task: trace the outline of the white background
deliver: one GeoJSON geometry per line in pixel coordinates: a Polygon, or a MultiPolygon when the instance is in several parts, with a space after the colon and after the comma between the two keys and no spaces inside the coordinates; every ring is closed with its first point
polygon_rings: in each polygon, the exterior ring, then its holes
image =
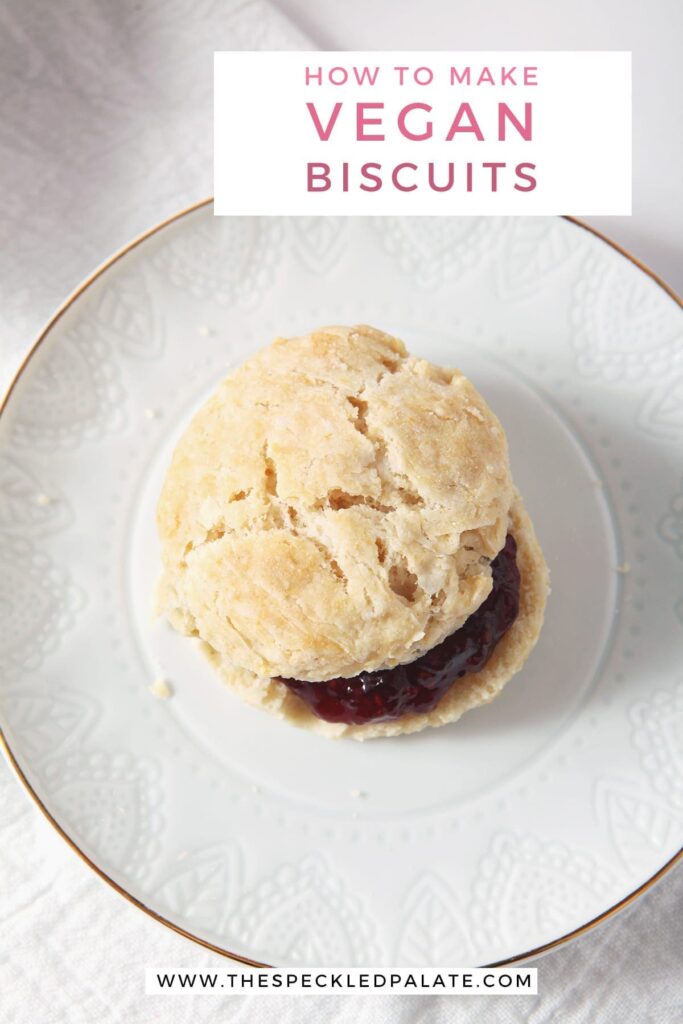
{"type": "Polygon", "coordinates": [[[429,215],[470,214],[535,215],[631,212],[631,121],[630,54],[621,52],[449,51],[340,51],[311,60],[300,54],[217,54],[215,68],[215,212],[227,215],[429,215]],[[527,102],[532,112],[532,137],[526,140],[509,124],[504,142],[498,140],[498,109],[503,102],[523,124],[527,102]],[[427,122],[433,126],[430,140],[408,141],[398,129],[400,110],[415,102],[428,105],[429,113],[413,110],[407,119],[408,131],[422,133],[427,122]],[[447,142],[448,131],[461,103],[468,103],[481,137],[464,130],[447,142]],[[307,163],[328,166],[330,188],[307,191],[307,163]],[[370,192],[362,189],[359,168],[367,162],[380,169],[381,189],[370,192]],[[402,85],[394,68],[429,68],[434,80],[428,85],[415,84],[410,73],[402,85]],[[455,187],[443,192],[428,188],[428,163],[435,166],[435,180],[442,186],[448,165],[454,167],[455,187]],[[369,104],[364,140],[357,139],[356,105],[369,104]],[[451,85],[451,69],[473,68],[471,85],[451,85]],[[537,186],[530,191],[514,172],[515,166],[533,170],[537,186]],[[498,85],[501,67],[517,69],[517,85],[498,85]],[[373,69],[375,84],[355,82],[352,69],[373,69]],[[313,104],[323,132],[328,127],[328,139],[320,140],[306,104],[313,104]],[[416,166],[402,169],[399,184],[410,192],[392,186],[391,170],[407,161],[416,166]],[[342,86],[328,78],[331,69],[345,69],[350,77],[342,86]],[[497,85],[475,84],[482,68],[490,68],[497,85]],[[492,190],[490,172],[482,164],[499,161],[497,190],[492,190]],[[525,68],[533,69],[535,85],[525,86],[521,79],[525,68]],[[305,82],[308,67],[320,71],[321,81],[305,82]],[[348,191],[342,190],[342,165],[349,168],[348,191]],[[472,191],[466,189],[465,165],[472,167],[472,191]]]}
{"type": "MultiPolygon", "coordinates": [[[[333,49],[467,48],[630,49],[634,54],[634,217],[592,220],[677,287],[683,283],[680,242],[683,236],[680,37],[681,17],[675,0],[482,0],[419,0],[271,0],[59,0],[0,0],[0,382],[7,379],[39,327],[65,295],[98,263],[135,234],[211,190],[211,70],[213,49],[304,47],[307,32],[315,45],[333,49]]],[[[257,1003],[253,997],[167,999],[143,996],[143,965],[161,962],[194,968],[223,963],[149,919],[99,882],[55,835],[0,762],[0,1019],[8,1024],[186,1024],[225,1021],[333,1021],[337,1024],[432,1024],[483,1020],[488,1022],[682,1024],[680,969],[683,944],[683,870],[676,871],[623,915],[539,963],[539,997],[450,1000],[443,998],[268,998],[257,1003]]]]}

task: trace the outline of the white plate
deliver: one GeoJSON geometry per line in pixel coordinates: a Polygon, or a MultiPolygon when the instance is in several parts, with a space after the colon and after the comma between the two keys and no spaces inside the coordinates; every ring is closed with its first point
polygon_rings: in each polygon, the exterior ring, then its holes
{"type": "Polygon", "coordinates": [[[83,856],[122,891],[190,936],[241,958],[276,964],[418,964],[489,963],[531,954],[602,917],[675,858],[683,836],[683,325],[679,306],[660,284],[591,232],[564,219],[215,219],[203,205],[149,235],[99,272],[51,324],[15,384],[0,421],[0,653],[5,669],[0,698],[0,722],[10,754],[32,793],[83,856]],[[326,322],[371,322],[403,337],[413,352],[465,369],[489,400],[509,433],[514,472],[551,565],[553,589],[541,641],[525,668],[495,703],[442,730],[361,744],[309,736],[241,703],[223,687],[191,643],[149,618],[157,555],[152,513],[171,447],[193,411],[231,366],[279,334],[301,333],[326,322]],[[173,697],[163,702],[149,691],[160,672],[172,681],[173,697]]]}

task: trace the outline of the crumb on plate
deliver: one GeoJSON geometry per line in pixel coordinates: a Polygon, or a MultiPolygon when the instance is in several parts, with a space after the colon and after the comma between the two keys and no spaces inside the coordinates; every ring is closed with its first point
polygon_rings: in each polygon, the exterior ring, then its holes
{"type": "Polygon", "coordinates": [[[156,697],[163,700],[170,698],[173,692],[172,688],[168,681],[163,677],[159,677],[151,684],[150,689],[151,693],[156,697]]]}

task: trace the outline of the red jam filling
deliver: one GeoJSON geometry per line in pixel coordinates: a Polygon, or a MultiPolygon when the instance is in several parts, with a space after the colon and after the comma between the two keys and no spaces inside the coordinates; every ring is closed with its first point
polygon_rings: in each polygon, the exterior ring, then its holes
{"type": "Polygon", "coordinates": [[[486,664],[498,642],[514,622],[519,610],[520,575],[516,562],[516,541],[508,534],[504,547],[491,564],[493,585],[489,596],[462,626],[438,645],[411,663],[372,672],[362,672],[354,677],[315,682],[286,679],[280,680],[304,701],[315,715],[329,722],[359,724],[396,719],[408,713],[425,713],[432,710],[457,679],[469,673],[477,672],[486,664]]]}

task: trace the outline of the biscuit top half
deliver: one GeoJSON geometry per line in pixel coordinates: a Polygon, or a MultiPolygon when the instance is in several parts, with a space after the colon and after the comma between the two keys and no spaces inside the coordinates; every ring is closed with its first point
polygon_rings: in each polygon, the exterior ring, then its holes
{"type": "Polygon", "coordinates": [[[164,569],[160,590],[160,606],[236,666],[261,675],[323,680],[410,662],[460,627],[491,591],[490,562],[504,544],[513,492],[504,429],[472,385],[460,372],[408,356],[402,341],[367,326],[321,328],[304,337],[277,340],[230,375],[195,416],[175,449],[159,502],[157,517],[164,569]]]}

